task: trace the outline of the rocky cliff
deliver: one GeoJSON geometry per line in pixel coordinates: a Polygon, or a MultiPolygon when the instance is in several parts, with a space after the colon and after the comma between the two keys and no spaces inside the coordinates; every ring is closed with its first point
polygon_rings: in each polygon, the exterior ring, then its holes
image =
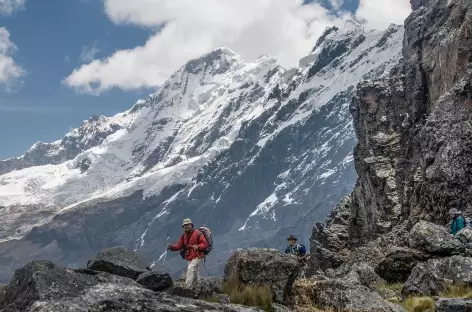
{"type": "Polygon", "coordinates": [[[405,22],[405,32],[403,42],[403,58],[387,78],[368,80],[360,83],[350,107],[358,142],[354,150],[354,159],[358,178],[353,192],[336,207],[325,224],[318,224],[314,227],[311,242],[311,248],[315,255],[313,268],[338,267],[352,258],[353,250],[367,258],[366,247],[370,252],[370,257],[382,259],[392,246],[407,247],[409,232],[420,219],[443,225],[448,221],[447,211],[454,206],[470,214],[472,210],[472,125],[472,0],[425,0],[411,2],[413,11],[405,22]]]}

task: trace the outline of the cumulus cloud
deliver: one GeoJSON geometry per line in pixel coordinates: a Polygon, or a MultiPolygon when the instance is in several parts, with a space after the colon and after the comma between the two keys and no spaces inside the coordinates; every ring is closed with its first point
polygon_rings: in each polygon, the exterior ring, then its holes
{"type": "Polygon", "coordinates": [[[368,27],[376,29],[382,29],[387,27],[390,23],[399,24],[403,24],[405,19],[411,11],[411,8],[409,0],[361,0],[359,7],[356,13],[357,18],[365,22],[368,27]]]}
{"type": "Polygon", "coordinates": [[[10,34],[6,28],[0,26],[0,84],[10,88],[12,82],[24,75],[24,70],[16,63],[12,57],[12,54],[16,51],[17,47],[11,42],[10,38],[10,34]]]}
{"type": "MultiPolygon", "coordinates": [[[[303,0],[135,0],[104,0],[105,10],[109,18],[116,24],[131,24],[156,30],[144,45],[131,49],[118,51],[104,59],[96,59],[75,69],[63,82],[80,91],[97,94],[115,87],[127,90],[142,88],[154,88],[161,84],[177,69],[190,59],[197,57],[218,47],[228,47],[250,62],[264,53],[278,59],[283,66],[293,66],[311,50],[316,40],[328,25],[342,27],[346,20],[354,17],[348,12],[330,12],[317,3],[303,5],[303,0]]],[[[377,7],[370,2],[393,2],[409,0],[361,0],[362,12],[377,7]]],[[[336,8],[342,4],[342,0],[330,0],[336,8]]],[[[370,23],[371,16],[364,14],[359,16],[370,23]]]]}
{"type": "Polygon", "coordinates": [[[25,0],[0,0],[0,14],[7,15],[14,13],[12,12],[23,7],[24,5],[25,0]]]}

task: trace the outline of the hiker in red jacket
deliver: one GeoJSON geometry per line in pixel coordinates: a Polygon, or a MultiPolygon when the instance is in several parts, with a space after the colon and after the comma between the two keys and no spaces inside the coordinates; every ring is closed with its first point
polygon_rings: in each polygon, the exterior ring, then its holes
{"type": "Polygon", "coordinates": [[[202,251],[206,249],[208,244],[205,238],[205,235],[199,231],[194,229],[194,225],[190,219],[184,219],[182,226],[184,229],[184,234],[180,238],[176,245],[171,245],[169,244],[167,248],[172,251],[181,251],[182,257],[189,261],[186,276],[186,285],[190,288],[196,286],[199,280],[199,267],[205,255],[202,251]]]}

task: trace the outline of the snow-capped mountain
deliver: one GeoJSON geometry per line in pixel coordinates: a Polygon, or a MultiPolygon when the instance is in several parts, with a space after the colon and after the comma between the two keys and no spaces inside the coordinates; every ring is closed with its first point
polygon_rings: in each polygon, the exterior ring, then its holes
{"type": "MultiPolygon", "coordinates": [[[[146,100],[138,101],[130,110],[112,117],[93,117],[60,140],[50,144],[36,143],[25,155],[0,162],[0,280],[10,278],[13,269],[33,258],[45,258],[69,265],[79,265],[92,254],[105,247],[121,245],[134,249],[156,264],[169,240],[176,240],[181,232],[180,221],[185,217],[191,217],[197,225],[207,225],[213,230],[216,246],[208,261],[208,270],[220,273],[221,265],[233,248],[248,246],[266,246],[282,248],[289,233],[294,233],[307,245],[313,223],[325,218],[336,202],[352,188],[356,179],[352,154],[355,138],[348,106],[360,80],[386,75],[401,56],[403,28],[394,24],[386,30],[365,32],[360,25],[349,21],[343,29],[331,28],[318,41],[310,54],[301,60],[298,68],[285,69],[274,59],[264,55],[253,62],[246,62],[231,50],[222,47],[189,62],[172,75],[160,89],[146,100]]],[[[175,273],[185,265],[184,261],[167,261],[167,269],[175,273]]]]}

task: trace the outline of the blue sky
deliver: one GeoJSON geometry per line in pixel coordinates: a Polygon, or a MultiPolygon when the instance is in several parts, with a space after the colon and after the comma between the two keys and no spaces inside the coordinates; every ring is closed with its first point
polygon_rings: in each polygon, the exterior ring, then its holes
{"type": "MultiPolygon", "coordinates": [[[[161,49],[166,49],[166,45],[172,36],[163,39],[157,37],[159,26],[168,16],[159,11],[159,7],[145,9],[138,15],[136,9],[125,7],[128,3],[118,0],[45,0],[38,1],[26,0],[23,7],[8,14],[0,15],[0,26],[8,30],[11,41],[17,48],[11,56],[14,60],[26,73],[7,88],[0,86],[0,159],[21,155],[33,144],[38,141],[49,142],[59,139],[73,127],[78,127],[82,121],[93,115],[112,115],[130,108],[140,98],[144,98],[155,90],[152,86],[163,80],[152,79],[152,72],[138,72],[142,68],[153,67],[145,64],[130,69],[130,73],[136,73],[137,76],[121,77],[115,81],[111,67],[116,68],[117,64],[105,64],[105,58],[115,55],[118,65],[127,63],[129,55],[118,51],[126,49],[135,49],[137,61],[154,54],[140,54],[136,47],[155,44],[150,38],[156,38],[161,49]],[[103,87],[86,92],[87,87],[94,86],[93,79],[98,79],[103,87]],[[152,19],[151,9],[163,17],[152,19]],[[86,66],[94,59],[102,60],[94,66],[86,66]],[[105,7],[104,2],[112,3],[116,7],[105,7]],[[65,84],[64,79],[69,76],[73,77],[65,84]],[[78,71],[77,75],[71,75],[74,69],[78,71]]],[[[157,56],[161,63],[155,65],[154,71],[166,76],[188,56],[182,55],[172,66],[161,71],[159,67],[168,63],[161,50],[157,56]]],[[[341,9],[354,12],[358,5],[358,0],[346,0],[341,9]]],[[[275,46],[273,52],[276,56],[287,57],[299,56],[300,50],[289,55],[275,46]]],[[[243,55],[251,55],[255,53],[270,54],[273,50],[265,52],[263,47],[254,51],[242,48],[243,55]]],[[[309,52],[308,46],[299,48],[309,52]]],[[[195,48],[185,46],[182,50],[195,48]]],[[[133,0],[136,6],[140,0],[133,0]]],[[[169,45],[169,51],[176,48],[169,45]]],[[[171,60],[175,56],[169,53],[171,60]]],[[[330,1],[326,0],[327,8],[330,1]]],[[[180,18],[176,17],[177,25],[180,18]]],[[[121,74],[126,75],[126,70],[121,74]]]]}

